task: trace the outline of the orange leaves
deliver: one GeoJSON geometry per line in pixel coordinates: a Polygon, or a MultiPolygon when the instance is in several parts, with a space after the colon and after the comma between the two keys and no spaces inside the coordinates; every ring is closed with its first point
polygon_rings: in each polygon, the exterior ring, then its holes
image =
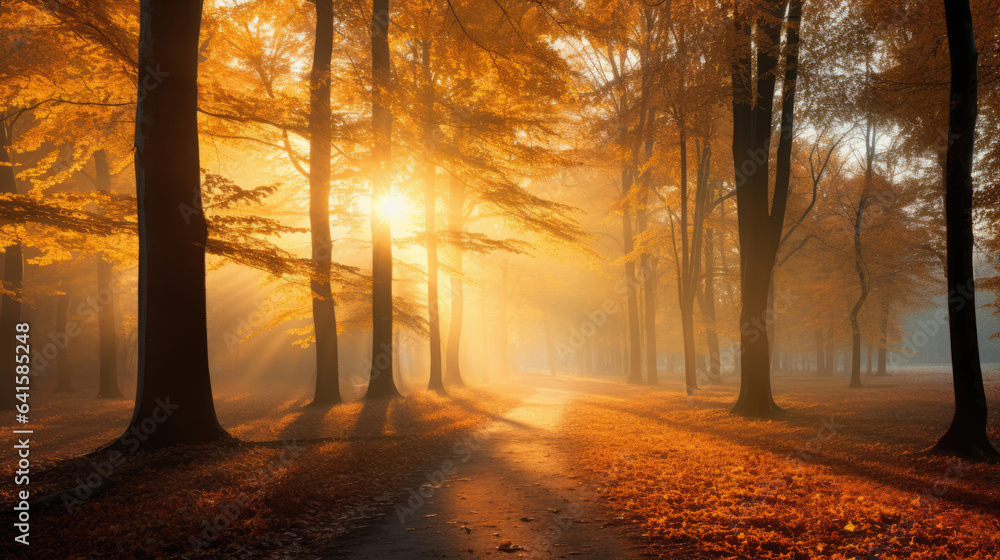
{"type": "MultiPolygon", "coordinates": [[[[686,558],[706,554],[743,558],[862,558],[876,552],[883,558],[929,558],[958,557],[1000,546],[1000,523],[981,511],[1000,500],[998,490],[970,484],[977,505],[960,500],[939,499],[932,510],[925,509],[922,489],[940,478],[949,467],[943,459],[925,460],[903,454],[913,446],[911,433],[925,433],[934,420],[904,414],[913,408],[933,409],[948,401],[948,381],[925,376],[910,379],[904,387],[866,397],[854,394],[848,404],[836,392],[848,393],[846,388],[810,387],[782,377],[785,398],[794,416],[780,422],[748,423],[723,415],[694,414],[672,391],[649,391],[623,386],[610,395],[579,398],[568,413],[564,430],[569,444],[579,450],[580,467],[601,471],[627,439],[636,457],[634,465],[605,492],[610,516],[621,515],[642,522],[645,544],[662,555],[677,556],[677,543],[691,543],[684,551],[686,558]],[[832,412],[846,428],[809,461],[793,466],[783,457],[815,435],[815,422],[832,412]],[[880,425],[880,429],[859,434],[853,427],[880,425]],[[614,426],[609,431],[595,426],[614,426]]],[[[701,398],[719,407],[735,398],[736,387],[727,385],[701,398]]],[[[951,490],[957,496],[974,475],[970,473],[951,490]]]]}

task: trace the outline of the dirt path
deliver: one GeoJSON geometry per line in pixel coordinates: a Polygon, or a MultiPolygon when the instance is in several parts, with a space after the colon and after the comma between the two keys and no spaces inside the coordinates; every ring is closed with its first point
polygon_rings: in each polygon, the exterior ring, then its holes
{"type": "Polygon", "coordinates": [[[370,528],[345,537],[326,557],[356,559],[542,558],[638,558],[635,543],[628,539],[619,520],[610,519],[599,503],[600,480],[585,480],[572,472],[573,454],[557,438],[559,417],[573,394],[550,382],[525,399],[522,405],[468,440],[455,443],[453,456],[441,458],[441,465],[419,477],[423,483],[430,479],[439,483],[412,488],[409,504],[398,503],[394,512],[370,528]],[[443,473],[451,473],[442,482],[443,473]]]}

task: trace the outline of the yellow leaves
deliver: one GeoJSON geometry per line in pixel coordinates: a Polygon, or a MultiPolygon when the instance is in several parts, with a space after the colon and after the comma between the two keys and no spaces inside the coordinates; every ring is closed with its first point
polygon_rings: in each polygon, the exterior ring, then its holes
{"type": "Polygon", "coordinates": [[[843,528],[843,530],[850,532],[854,532],[856,530],[856,526],[851,522],[849,521],[843,528]]]}

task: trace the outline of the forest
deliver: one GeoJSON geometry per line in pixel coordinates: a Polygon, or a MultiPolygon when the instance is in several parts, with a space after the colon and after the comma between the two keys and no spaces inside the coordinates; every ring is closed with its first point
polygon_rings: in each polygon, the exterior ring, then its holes
{"type": "Polygon", "coordinates": [[[3,462],[4,559],[349,559],[500,558],[887,559],[1000,559],[1000,0],[6,0],[0,6],[0,349],[3,462]]]}

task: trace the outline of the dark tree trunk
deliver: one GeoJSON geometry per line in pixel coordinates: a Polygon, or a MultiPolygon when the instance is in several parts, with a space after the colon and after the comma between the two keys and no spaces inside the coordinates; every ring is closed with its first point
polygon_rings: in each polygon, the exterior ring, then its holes
{"type": "Polygon", "coordinates": [[[647,385],[659,385],[657,366],[656,314],[656,295],[657,273],[656,268],[657,262],[656,258],[649,255],[643,255],[644,263],[644,313],[646,340],[647,385]]]}
{"type": "Polygon", "coordinates": [[[771,2],[771,17],[756,22],[757,33],[753,33],[755,22],[747,17],[745,6],[737,8],[734,21],[742,37],[738,55],[734,60],[732,74],[734,130],[733,149],[741,257],[742,310],[740,320],[741,342],[741,391],[732,412],[743,416],[765,418],[771,417],[779,410],[773,401],[770,377],[770,357],[767,330],[769,319],[767,315],[769,289],[782,232],[790,179],[790,159],[793,134],[795,85],[797,74],[798,38],[797,30],[801,12],[801,0],[787,2],[771,2]],[[787,23],[786,57],[773,197],[769,195],[770,186],[768,160],[771,142],[772,101],[775,90],[775,74],[782,22],[787,23]],[[752,66],[752,42],[756,40],[758,45],[756,72],[752,66]]]}
{"type": "Polygon", "coordinates": [[[393,337],[393,369],[394,377],[399,380],[399,387],[405,390],[405,384],[402,376],[403,374],[401,366],[401,330],[398,328],[394,328],[393,337]]]}
{"type": "Polygon", "coordinates": [[[139,235],[139,293],[138,378],[135,407],[129,428],[117,444],[128,446],[135,439],[140,448],[153,449],[178,444],[193,444],[229,439],[216,418],[210,381],[207,346],[205,272],[206,219],[201,209],[197,100],[198,47],[202,5],[200,0],[141,0],[138,68],[167,70],[170,75],[154,88],[143,88],[140,81],[136,119],[135,158],[139,235]],[[183,213],[176,210],[192,203],[192,192],[197,213],[183,213]]]}
{"type": "MultiPolygon", "coordinates": [[[[694,264],[697,260],[690,247],[688,232],[687,146],[685,122],[681,118],[679,122],[680,172],[680,185],[681,207],[680,219],[681,247],[681,263],[679,263],[681,275],[678,291],[682,322],[682,335],[684,354],[685,388],[688,395],[692,395],[697,388],[696,351],[694,336],[694,318],[695,288],[698,266],[694,264]]],[[[682,82],[680,89],[684,87],[682,82]]]]}
{"type": "Polygon", "coordinates": [[[480,334],[482,355],[480,357],[480,363],[483,371],[482,376],[482,380],[486,383],[489,379],[490,360],[489,358],[488,331],[487,327],[488,323],[487,300],[487,277],[486,254],[481,252],[479,255],[480,279],[480,285],[478,290],[479,296],[479,304],[481,324],[480,334]]]}
{"type": "Polygon", "coordinates": [[[391,139],[392,117],[388,104],[391,93],[391,67],[388,36],[389,20],[389,0],[374,0],[373,4],[371,37],[372,43],[372,118],[373,140],[372,158],[374,169],[373,178],[372,211],[373,291],[372,295],[373,337],[370,382],[365,398],[385,398],[399,396],[392,374],[393,297],[392,292],[393,269],[391,239],[390,218],[380,211],[381,203],[391,194],[391,139]]]}
{"type": "Polygon", "coordinates": [[[850,370],[851,375],[850,388],[862,388],[861,377],[861,337],[859,321],[859,314],[868,296],[870,287],[863,256],[862,245],[863,217],[872,188],[873,174],[873,165],[876,146],[875,127],[869,122],[866,132],[866,153],[865,184],[858,203],[853,224],[854,238],[854,260],[855,270],[858,276],[861,292],[852,309],[849,317],[852,330],[852,349],[850,370]]]}
{"type": "MultiPolygon", "coordinates": [[[[22,246],[19,241],[4,248],[4,267],[3,282],[4,292],[0,299],[0,330],[3,334],[0,338],[0,364],[14,364],[17,341],[14,335],[16,326],[20,321],[21,302],[9,294],[13,293],[20,295],[23,281],[23,267],[22,246]]],[[[14,194],[18,192],[17,183],[9,149],[12,144],[12,128],[4,121],[0,127],[0,193],[14,194]]],[[[16,376],[9,375],[4,394],[0,399],[5,410],[13,410],[18,402],[16,398],[16,376]]]]}
{"type": "MultiPolygon", "coordinates": [[[[641,78],[639,120],[635,147],[633,152],[637,157],[641,146],[642,163],[644,168],[640,176],[641,196],[641,204],[637,211],[637,228],[639,234],[647,229],[647,216],[646,207],[649,196],[651,175],[648,164],[652,157],[655,139],[652,129],[655,123],[655,110],[647,109],[651,86],[651,44],[656,10],[646,7],[643,16],[645,31],[644,49],[641,56],[641,78]]],[[[656,327],[656,257],[645,251],[640,256],[640,267],[643,285],[643,314],[645,337],[647,385],[659,385],[656,361],[657,350],[656,327]]]]}
{"type": "MultiPolygon", "coordinates": [[[[652,385],[659,385],[656,363],[657,346],[656,335],[656,258],[644,251],[640,256],[640,267],[643,285],[643,314],[645,337],[647,384],[652,385]]],[[[647,224],[646,211],[645,207],[648,199],[650,175],[647,169],[642,176],[642,183],[641,206],[637,211],[637,228],[639,232],[645,231],[647,224]]],[[[648,162],[652,154],[653,142],[651,138],[645,142],[645,157],[648,162]]],[[[653,118],[650,118],[646,129],[648,130],[653,118]]]]}
{"type": "Polygon", "coordinates": [[[442,375],[441,335],[439,305],[439,271],[436,214],[436,183],[437,167],[433,162],[436,125],[434,119],[434,86],[430,63],[431,45],[429,40],[423,40],[422,45],[423,96],[425,116],[423,125],[424,145],[428,152],[428,158],[424,165],[423,176],[425,191],[424,203],[425,213],[425,231],[427,235],[428,306],[430,353],[430,373],[428,389],[444,394],[445,390],[442,375]]]}
{"type": "Polygon", "coordinates": [[[331,191],[331,96],[330,74],[333,40],[333,13],[332,0],[315,0],[317,18],[313,61],[310,76],[310,103],[309,126],[310,141],[309,168],[310,198],[310,224],[312,251],[312,276],[311,283],[317,366],[315,392],[312,405],[328,405],[342,402],[340,388],[338,346],[335,301],[332,294],[331,275],[332,247],[329,202],[331,191]]]}
{"type": "MultiPolygon", "coordinates": [[[[627,261],[624,266],[625,281],[627,304],[627,332],[628,340],[626,348],[628,363],[627,367],[628,381],[632,383],[642,383],[640,351],[640,337],[637,295],[637,284],[634,261],[627,261]]],[[[623,236],[624,254],[629,255],[634,249],[632,231],[631,214],[626,208],[623,213],[623,236]]],[[[628,194],[630,180],[628,171],[622,171],[623,191],[622,197],[625,198],[628,194]]]]}
{"type": "Polygon", "coordinates": [[[464,227],[465,185],[455,177],[450,180],[449,187],[448,228],[455,241],[454,251],[455,261],[453,265],[455,273],[451,278],[451,316],[445,368],[445,382],[450,385],[465,386],[460,369],[460,353],[464,306],[464,284],[461,276],[463,272],[463,252],[459,237],[464,227]]]}
{"type": "Polygon", "coordinates": [[[990,441],[986,431],[988,414],[978,345],[973,260],[974,241],[972,208],[973,190],[972,174],[974,155],[975,128],[977,116],[978,58],[968,0],[945,0],[945,9],[951,68],[951,101],[949,119],[949,139],[945,175],[945,212],[946,220],[949,327],[955,398],[955,414],[948,430],[935,446],[937,450],[949,453],[976,456],[1000,456],[990,441]]]}
{"type": "Polygon", "coordinates": [[[65,346],[60,349],[55,362],[57,378],[57,384],[55,392],[70,392],[74,391],[72,384],[72,370],[67,356],[70,339],[66,331],[67,320],[70,298],[68,292],[57,296],[55,333],[65,341],[65,346]]]}
{"type": "Polygon", "coordinates": [[[826,374],[825,351],[825,343],[822,329],[817,329],[816,336],[817,345],[816,348],[816,374],[826,374]]]}
{"type": "Polygon", "coordinates": [[[505,256],[501,260],[501,285],[499,288],[499,294],[497,316],[497,325],[496,329],[499,343],[498,346],[498,365],[502,377],[507,378],[510,374],[509,327],[507,313],[509,265],[509,258],[505,256]]]}
{"type": "MultiPolygon", "coordinates": [[[[98,288],[97,297],[98,307],[99,353],[99,385],[97,398],[124,398],[119,388],[117,369],[117,327],[115,317],[115,281],[113,265],[100,253],[97,258],[97,280],[98,288]],[[107,304],[103,303],[106,294],[107,304]]],[[[100,149],[94,152],[97,188],[102,191],[111,191],[111,179],[106,150],[100,149]]]]}
{"type": "Polygon", "coordinates": [[[704,280],[704,291],[703,304],[701,308],[706,327],[706,338],[709,355],[709,365],[708,376],[711,381],[715,383],[721,382],[720,350],[716,327],[714,262],[715,240],[716,232],[706,227],[704,245],[704,267],[705,271],[704,280]]]}
{"type": "Polygon", "coordinates": [[[886,365],[888,338],[888,324],[890,307],[888,298],[883,298],[882,307],[880,315],[880,338],[877,361],[877,370],[876,375],[882,376],[887,374],[886,365]]]}

